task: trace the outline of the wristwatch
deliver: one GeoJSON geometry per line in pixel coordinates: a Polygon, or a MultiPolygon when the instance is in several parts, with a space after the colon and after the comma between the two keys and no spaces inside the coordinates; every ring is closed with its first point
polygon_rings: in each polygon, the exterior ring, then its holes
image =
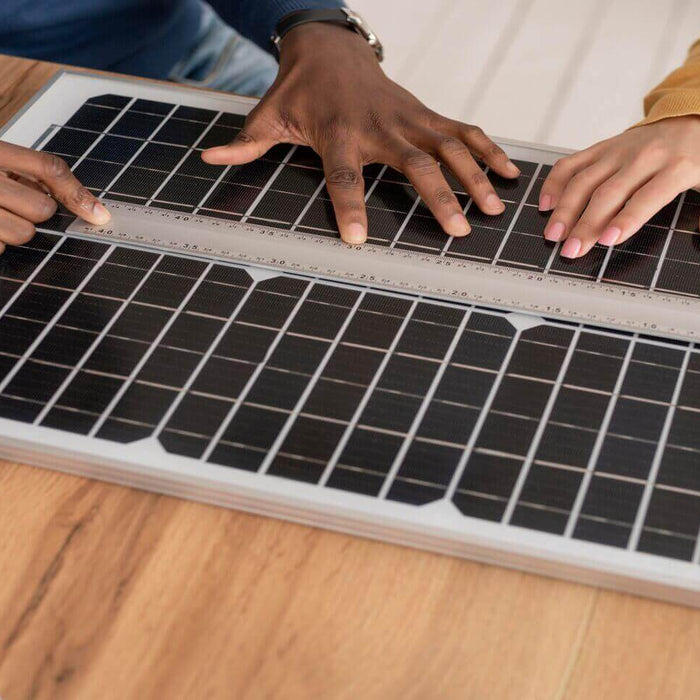
{"type": "Polygon", "coordinates": [[[279,22],[276,29],[271,38],[272,44],[278,57],[281,40],[290,30],[302,24],[313,22],[328,22],[343,25],[355,31],[366,40],[373,49],[379,61],[384,59],[384,50],[381,42],[360,14],[348,8],[343,8],[334,9],[298,10],[285,15],[279,22]]]}

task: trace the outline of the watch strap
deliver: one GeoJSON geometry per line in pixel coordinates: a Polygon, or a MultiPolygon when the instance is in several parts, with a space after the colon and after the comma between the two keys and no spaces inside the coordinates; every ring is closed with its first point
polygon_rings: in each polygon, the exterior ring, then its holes
{"type": "Polygon", "coordinates": [[[287,14],[280,20],[271,39],[276,54],[279,58],[279,49],[281,41],[288,32],[300,25],[313,22],[321,22],[334,23],[354,31],[362,36],[371,44],[380,62],[383,57],[383,50],[381,44],[371,32],[366,30],[365,26],[360,17],[345,8],[337,8],[335,9],[317,9],[297,10],[287,14]]]}
{"type": "Polygon", "coordinates": [[[282,17],[277,26],[275,34],[272,39],[279,37],[278,41],[282,39],[286,34],[294,28],[303,24],[314,22],[327,22],[336,23],[350,27],[347,16],[343,10],[338,8],[334,9],[319,9],[297,10],[290,13],[282,17]]]}

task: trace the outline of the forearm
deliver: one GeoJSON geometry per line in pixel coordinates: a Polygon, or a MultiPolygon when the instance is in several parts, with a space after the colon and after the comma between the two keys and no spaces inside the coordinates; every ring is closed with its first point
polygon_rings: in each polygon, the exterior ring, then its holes
{"type": "Polygon", "coordinates": [[[266,51],[271,51],[270,39],[280,19],[294,10],[336,8],[343,6],[343,0],[207,0],[222,18],[242,34],[255,42],[266,51]]]}
{"type": "Polygon", "coordinates": [[[665,118],[695,115],[700,115],[700,40],[691,47],[685,64],[673,72],[658,86],[647,95],[644,102],[645,119],[637,125],[653,123],[665,118]]]}

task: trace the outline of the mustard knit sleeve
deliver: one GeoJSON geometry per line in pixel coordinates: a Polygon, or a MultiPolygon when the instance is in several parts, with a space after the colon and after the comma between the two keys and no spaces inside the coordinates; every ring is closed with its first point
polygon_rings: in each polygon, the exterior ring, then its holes
{"type": "Polygon", "coordinates": [[[644,104],[645,119],[635,126],[652,123],[666,118],[693,115],[700,115],[700,39],[690,49],[686,63],[668,76],[660,85],[655,88],[645,97],[644,104]]]}

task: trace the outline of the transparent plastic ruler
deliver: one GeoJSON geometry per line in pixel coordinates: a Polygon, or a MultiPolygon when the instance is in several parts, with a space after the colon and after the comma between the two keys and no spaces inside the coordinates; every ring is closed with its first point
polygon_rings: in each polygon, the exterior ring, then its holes
{"type": "Polygon", "coordinates": [[[570,277],[559,276],[372,245],[352,246],[335,239],[232,221],[204,217],[110,201],[112,219],[107,227],[95,227],[77,219],[67,231],[71,234],[148,248],[279,269],[457,301],[469,302],[499,308],[675,338],[696,339],[700,336],[700,299],[570,277]]]}

